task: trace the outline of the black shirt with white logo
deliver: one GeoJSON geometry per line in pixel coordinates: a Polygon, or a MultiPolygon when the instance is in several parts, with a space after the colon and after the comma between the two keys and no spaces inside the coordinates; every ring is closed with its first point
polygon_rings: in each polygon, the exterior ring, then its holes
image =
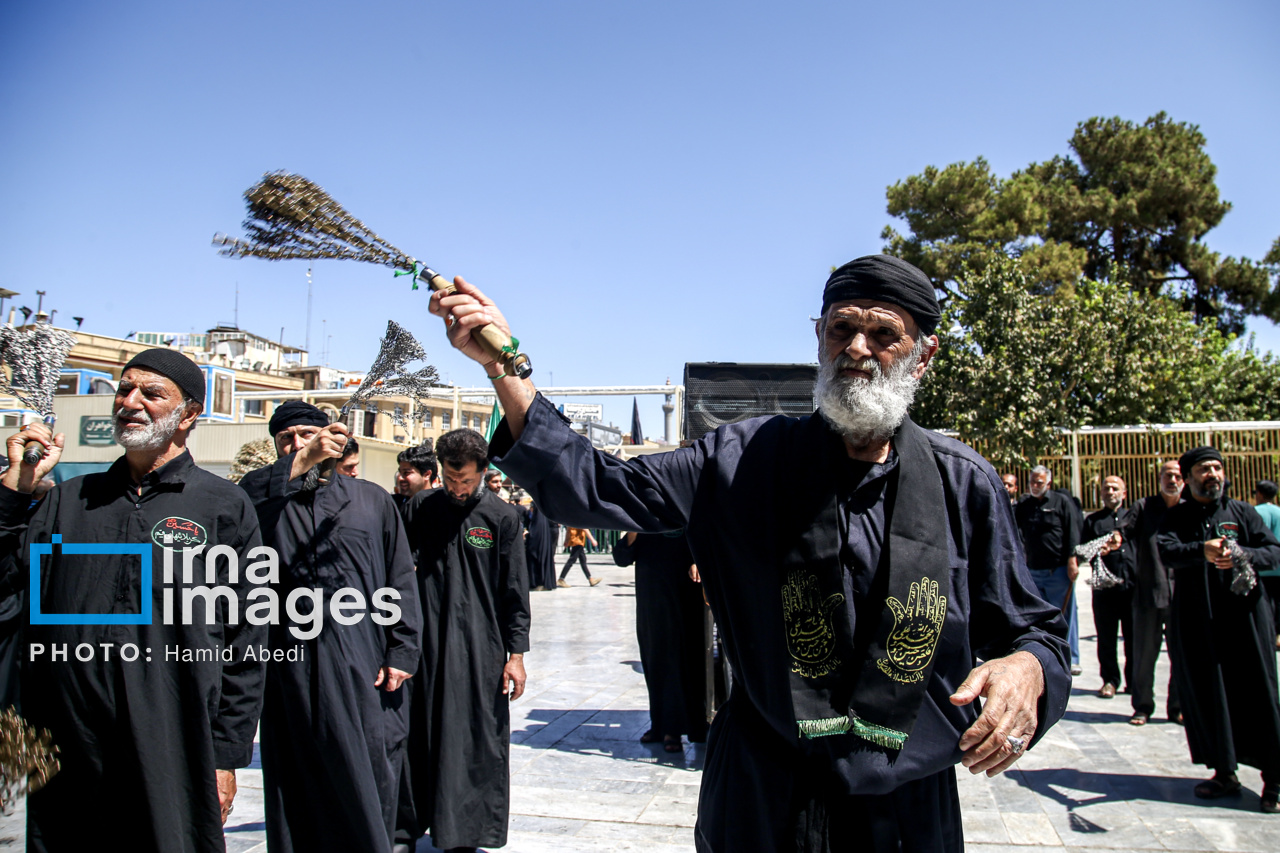
{"type": "Polygon", "coordinates": [[[23,713],[36,728],[49,728],[63,767],[52,783],[28,801],[32,826],[51,847],[62,837],[82,839],[85,826],[110,821],[129,826],[138,850],[193,851],[223,846],[214,770],[248,766],[262,701],[263,664],[244,650],[266,644],[267,627],[246,623],[249,552],[261,544],[258,521],[250,501],[237,485],[199,468],[186,451],[133,485],[124,456],[105,472],[78,477],[57,486],[30,514],[30,496],[0,487],[0,556],[14,556],[0,592],[11,595],[29,586],[32,545],[38,546],[39,584],[30,591],[42,614],[56,614],[65,621],[93,622],[98,617],[144,622],[143,602],[152,604],[146,624],[32,624],[25,630],[29,653],[23,657],[23,713]],[[215,599],[210,625],[204,596],[194,598],[190,625],[183,625],[183,587],[228,587],[237,602],[233,619],[226,599],[215,599]],[[204,574],[209,551],[227,545],[238,559],[238,577],[231,581],[231,559],[218,557],[212,579],[204,574]],[[183,582],[183,552],[201,547],[189,584],[183,582]],[[151,554],[150,586],[144,589],[141,550],[151,554]],[[165,624],[165,589],[173,595],[172,624],[165,624]],[[96,546],[105,553],[75,553],[82,545],[96,546]],[[171,554],[172,576],[166,578],[165,553],[171,554]]]}

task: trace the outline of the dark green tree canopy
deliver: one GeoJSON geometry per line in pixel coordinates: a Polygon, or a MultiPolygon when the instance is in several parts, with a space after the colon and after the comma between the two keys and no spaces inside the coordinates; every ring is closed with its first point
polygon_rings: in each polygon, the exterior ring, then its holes
{"type": "Polygon", "coordinates": [[[1079,280],[1122,281],[1139,293],[1171,295],[1200,320],[1211,319],[1225,331],[1241,332],[1245,317],[1256,314],[1280,322],[1280,238],[1260,264],[1247,258],[1222,258],[1202,241],[1232,208],[1218,196],[1216,169],[1205,150],[1205,138],[1196,126],[1172,121],[1163,111],[1140,125],[1117,118],[1092,118],[1079,124],[1069,143],[1073,156],[1056,156],[1001,179],[983,158],[939,168],[932,166],[887,188],[888,213],[907,222],[908,233],[884,228],[885,251],[918,264],[942,289],[957,282],[962,265],[975,274],[1002,258],[1021,258],[1020,270],[1045,291],[1074,286],[1079,280]]]}
{"type": "Polygon", "coordinates": [[[1280,362],[1208,324],[1199,324],[1173,300],[1161,294],[1149,294],[1125,281],[1081,280],[1048,296],[1024,268],[1025,261],[996,258],[980,273],[959,272],[960,286],[946,304],[938,331],[941,346],[926,373],[911,414],[924,427],[958,430],[963,441],[989,441],[991,458],[998,464],[1030,464],[1055,444],[1059,427],[1275,419],[1280,412],[1280,362]]]}

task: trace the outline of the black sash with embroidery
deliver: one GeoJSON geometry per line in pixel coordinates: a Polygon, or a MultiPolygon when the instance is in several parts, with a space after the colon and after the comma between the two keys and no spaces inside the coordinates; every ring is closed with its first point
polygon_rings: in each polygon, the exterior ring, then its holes
{"type": "Polygon", "coordinates": [[[907,419],[892,439],[899,463],[886,479],[885,514],[888,532],[870,594],[857,608],[856,631],[851,624],[840,555],[842,546],[837,498],[838,473],[849,464],[843,441],[817,413],[796,426],[779,457],[777,501],[781,526],[779,540],[783,618],[791,667],[790,686],[799,736],[807,738],[851,734],[890,750],[901,750],[913,728],[930,679],[950,595],[947,509],[936,461],[924,431],[907,419]]]}

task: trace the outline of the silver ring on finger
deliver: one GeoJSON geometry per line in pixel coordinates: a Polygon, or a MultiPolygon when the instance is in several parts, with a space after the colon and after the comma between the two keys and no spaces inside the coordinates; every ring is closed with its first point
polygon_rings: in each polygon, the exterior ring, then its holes
{"type": "Polygon", "coordinates": [[[1024,738],[1012,736],[1007,736],[1006,740],[1014,755],[1020,755],[1026,748],[1027,743],[1024,738]]]}

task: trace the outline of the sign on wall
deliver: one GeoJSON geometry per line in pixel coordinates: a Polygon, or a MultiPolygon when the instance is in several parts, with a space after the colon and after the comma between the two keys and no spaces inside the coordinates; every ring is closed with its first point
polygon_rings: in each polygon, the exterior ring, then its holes
{"type": "Polygon", "coordinates": [[[113,418],[109,416],[97,416],[83,415],[80,422],[79,442],[80,446],[108,446],[114,444],[113,418]]]}

